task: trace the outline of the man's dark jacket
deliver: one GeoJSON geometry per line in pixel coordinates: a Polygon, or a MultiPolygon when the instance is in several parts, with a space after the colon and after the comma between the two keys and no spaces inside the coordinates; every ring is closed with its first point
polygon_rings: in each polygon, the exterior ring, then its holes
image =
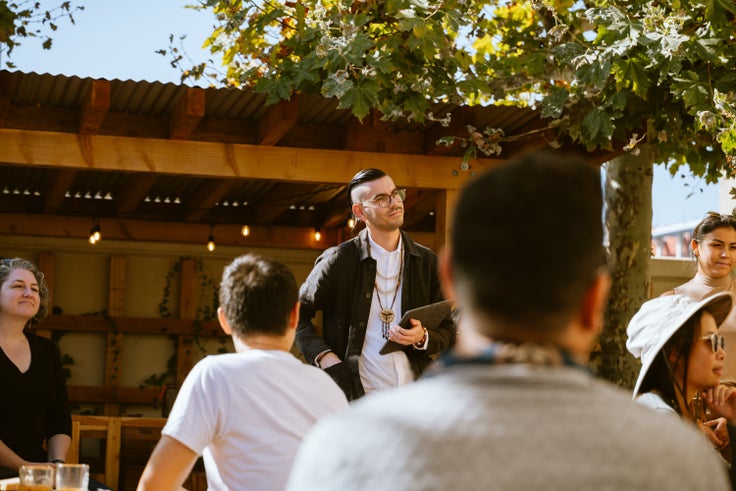
{"type": "MultiPolygon", "coordinates": [[[[314,363],[315,357],[326,350],[332,350],[344,362],[325,370],[343,389],[350,400],[358,398],[364,394],[358,371],[358,362],[364,341],[376,276],[376,262],[370,255],[368,247],[368,232],[365,228],[358,236],[323,252],[300,290],[300,316],[295,341],[308,363],[314,363]],[[323,311],[322,336],[318,335],[312,320],[318,311],[323,311]]],[[[439,284],[437,255],[430,249],[414,242],[407,233],[401,231],[404,250],[404,268],[402,288],[402,308],[404,312],[414,308],[443,300],[439,284]]],[[[415,376],[419,376],[436,355],[454,344],[456,328],[449,314],[437,328],[430,331],[427,350],[417,350],[412,345],[404,348],[415,376]]]]}

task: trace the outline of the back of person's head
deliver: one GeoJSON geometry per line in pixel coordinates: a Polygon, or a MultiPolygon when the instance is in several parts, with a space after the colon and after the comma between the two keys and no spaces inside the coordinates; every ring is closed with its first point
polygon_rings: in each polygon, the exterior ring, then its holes
{"type": "Polygon", "coordinates": [[[219,292],[220,308],[234,332],[241,337],[265,334],[275,336],[284,335],[287,331],[290,314],[298,299],[298,289],[294,275],[287,265],[273,259],[255,254],[248,254],[236,258],[224,270],[219,292]]]}
{"type": "Polygon", "coordinates": [[[0,262],[0,288],[7,281],[12,271],[19,269],[27,270],[33,274],[38,285],[40,299],[38,312],[29,322],[29,324],[37,323],[48,314],[49,291],[44,279],[44,275],[33,262],[27,260],[19,257],[13,258],[3,258],[0,262]]]}
{"type": "Polygon", "coordinates": [[[374,181],[387,175],[384,171],[373,168],[367,168],[369,169],[364,169],[355,174],[349,183],[346,191],[349,208],[352,208],[353,203],[360,201],[360,199],[353,195],[353,190],[364,183],[374,181]]]}
{"type": "Polygon", "coordinates": [[[459,304],[468,306],[480,314],[539,332],[545,332],[561,329],[572,316],[603,264],[602,186],[599,168],[574,158],[547,154],[534,154],[494,168],[473,179],[463,190],[455,208],[450,241],[451,260],[459,304]]]}
{"type": "Polygon", "coordinates": [[[697,224],[693,231],[693,240],[698,243],[701,243],[704,237],[715,230],[721,228],[731,228],[736,230],[736,216],[732,214],[722,214],[712,211],[707,213],[705,218],[697,224]]]}

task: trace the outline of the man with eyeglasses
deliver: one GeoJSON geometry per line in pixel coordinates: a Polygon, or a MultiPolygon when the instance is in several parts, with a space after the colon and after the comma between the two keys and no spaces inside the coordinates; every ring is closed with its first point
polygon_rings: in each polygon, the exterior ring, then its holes
{"type": "Polygon", "coordinates": [[[296,342],[307,361],[325,370],[344,391],[350,401],[370,392],[408,384],[419,376],[436,355],[455,343],[455,326],[449,314],[431,333],[415,318],[405,327],[398,326],[399,319],[405,311],[444,300],[439,284],[437,255],[428,248],[416,243],[403,230],[405,190],[397,188],[390,176],[378,169],[365,169],[356,174],[347,187],[348,204],[355,219],[364,222],[366,226],[357,236],[337,246],[326,250],[317,260],[313,269],[300,290],[301,309],[296,342]],[[385,354],[379,352],[389,339],[404,348],[385,354]],[[318,311],[322,311],[322,329],[320,335],[312,322],[318,311]]]}

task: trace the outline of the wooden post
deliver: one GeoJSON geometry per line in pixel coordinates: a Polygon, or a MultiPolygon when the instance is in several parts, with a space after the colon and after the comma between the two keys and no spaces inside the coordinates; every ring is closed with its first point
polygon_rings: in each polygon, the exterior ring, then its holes
{"type": "MultiPolygon", "coordinates": [[[[197,264],[195,259],[184,259],[181,261],[180,276],[180,291],[179,314],[180,319],[185,319],[194,321],[196,317],[196,274],[197,264]]],[[[186,376],[193,366],[192,347],[194,340],[193,336],[185,336],[183,335],[178,337],[177,346],[177,360],[176,377],[177,385],[180,386],[186,376]]]]}
{"type": "Polygon", "coordinates": [[[448,242],[450,232],[452,211],[454,208],[458,195],[457,190],[445,190],[438,193],[435,214],[435,250],[438,254],[448,242]]]}
{"type": "MultiPolygon", "coordinates": [[[[122,256],[110,256],[109,275],[108,312],[110,317],[119,317],[124,316],[126,273],[126,258],[122,256]]],[[[116,328],[106,334],[105,380],[104,385],[116,391],[120,385],[119,378],[120,368],[122,361],[123,334],[119,333],[116,328]]],[[[106,403],[104,407],[104,414],[108,416],[120,416],[120,403],[106,403]]]]}

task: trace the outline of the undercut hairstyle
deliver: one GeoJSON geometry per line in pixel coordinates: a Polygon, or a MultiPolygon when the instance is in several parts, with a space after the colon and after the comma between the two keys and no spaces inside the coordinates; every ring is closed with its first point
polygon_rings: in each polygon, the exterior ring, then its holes
{"type": "Polygon", "coordinates": [[[697,224],[693,231],[693,239],[696,243],[701,244],[704,236],[720,228],[731,228],[736,230],[736,216],[727,214],[722,214],[715,212],[708,212],[705,218],[697,224]]]}
{"type": "Polygon", "coordinates": [[[0,288],[7,281],[12,271],[19,269],[23,269],[32,273],[38,285],[40,301],[38,311],[35,316],[28,321],[26,328],[29,328],[38,323],[42,319],[46,317],[48,313],[49,293],[48,288],[45,282],[44,275],[33,262],[27,260],[19,257],[13,258],[3,258],[0,262],[0,288]]]}
{"type": "Polygon", "coordinates": [[[381,170],[373,168],[369,168],[360,171],[353,176],[347,187],[347,200],[349,209],[351,209],[354,203],[352,195],[353,189],[366,182],[374,181],[388,175],[385,172],[381,170]]]}
{"type": "Polygon", "coordinates": [[[255,254],[248,254],[236,258],[224,269],[219,294],[220,305],[227,320],[234,332],[242,338],[257,334],[280,336],[287,332],[290,314],[298,299],[298,289],[294,275],[287,265],[270,258],[255,254]]]}
{"type": "Polygon", "coordinates": [[[487,171],[473,180],[463,189],[455,209],[450,240],[451,259],[459,298],[479,313],[539,332],[562,329],[582,302],[584,295],[604,265],[602,209],[603,200],[600,168],[575,158],[541,153],[530,155],[487,171]]]}

